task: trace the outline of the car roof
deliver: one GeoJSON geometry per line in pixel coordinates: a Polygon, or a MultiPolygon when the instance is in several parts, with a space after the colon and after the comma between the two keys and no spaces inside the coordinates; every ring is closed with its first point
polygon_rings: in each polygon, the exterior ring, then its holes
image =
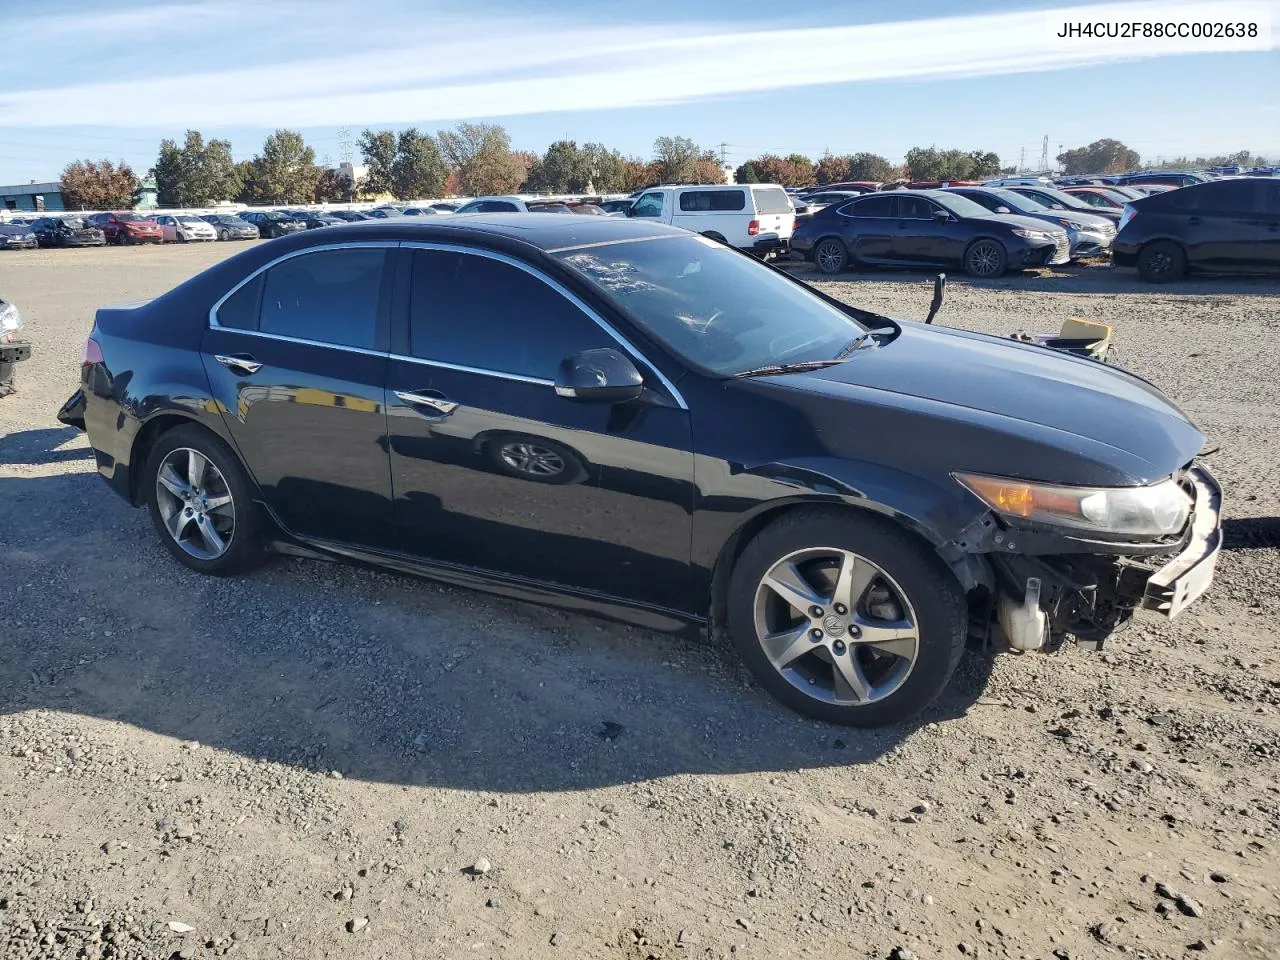
{"type": "Polygon", "coordinates": [[[692,236],[689,232],[680,228],[644,221],[606,217],[587,217],[571,214],[472,213],[441,217],[361,221],[325,228],[324,243],[376,239],[415,241],[456,242],[488,236],[518,241],[548,251],[574,247],[654,238],[664,236],[692,236]]]}

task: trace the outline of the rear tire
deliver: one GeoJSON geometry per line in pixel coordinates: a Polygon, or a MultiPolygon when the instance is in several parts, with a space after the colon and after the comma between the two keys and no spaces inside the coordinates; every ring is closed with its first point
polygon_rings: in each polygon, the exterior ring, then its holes
{"type": "Polygon", "coordinates": [[[728,600],[728,626],[731,639],[750,672],[772,696],[795,711],[823,721],[858,727],[875,727],[901,722],[926,709],[947,686],[964,649],[967,623],[965,597],[956,578],[926,546],[909,533],[877,517],[840,509],[805,509],[790,513],[768,526],[747,545],[732,571],[728,600]],[[802,586],[789,601],[771,585],[790,581],[802,586]]]}
{"type": "Polygon", "coordinates": [[[169,552],[185,567],[209,575],[228,575],[244,572],[260,564],[264,558],[259,536],[259,522],[252,486],[237,457],[220,438],[196,424],[179,426],[161,435],[148,454],[142,480],[153,525],[169,552]],[[194,456],[205,461],[194,473],[190,464],[194,456]]]}
{"type": "Polygon", "coordinates": [[[824,274],[831,275],[840,273],[847,269],[849,261],[849,256],[846,246],[841,240],[834,238],[828,238],[819,242],[815,247],[813,253],[813,260],[818,270],[824,274]]]}
{"type": "Polygon", "coordinates": [[[965,254],[964,261],[966,272],[973,277],[988,279],[1001,276],[1006,272],[1008,265],[1008,254],[1001,242],[990,239],[980,239],[971,244],[965,254]]]}
{"type": "Polygon", "coordinates": [[[218,236],[218,240],[223,241],[229,240],[229,232],[224,228],[219,231],[218,236]]]}
{"type": "Polygon", "coordinates": [[[1137,266],[1139,275],[1144,281],[1152,283],[1166,283],[1178,280],[1184,275],[1186,267],[1186,257],[1181,248],[1172,241],[1163,240],[1150,243],[1142,248],[1138,257],[1137,266]]]}

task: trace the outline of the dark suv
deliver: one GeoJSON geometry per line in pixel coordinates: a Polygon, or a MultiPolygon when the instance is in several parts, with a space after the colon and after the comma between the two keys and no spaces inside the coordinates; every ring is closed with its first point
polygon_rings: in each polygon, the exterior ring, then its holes
{"type": "Polygon", "coordinates": [[[1159,284],[1178,279],[1189,271],[1232,273],[1280,273],[1280,181],[1267,178],[1240,178],[1211,181],[1137,199],[1126,205],[1113,246],[1113,260],[1117,266],[1136,266],[1142,279],[1159,284]]]}
{"type": "Polygon", "coordinates": [[[247,211],[239,214],[242,219],[258,228],[259,234],[262,238],[277,238],[301,231],[306,229],[306,224],[295,216],[277,211],[247,211]]]}

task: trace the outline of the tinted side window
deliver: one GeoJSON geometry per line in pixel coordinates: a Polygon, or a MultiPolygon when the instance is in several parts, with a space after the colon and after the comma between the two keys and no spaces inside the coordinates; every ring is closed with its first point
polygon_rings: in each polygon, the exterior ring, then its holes
{"type": "Polygon", "coordinates": [[[741,190],[719,190],[715,191],[687,191],[680,194],[679,205],[681,211],[741,211],[745,209],[746,203],[745,192],[741,190]]]}
{"type": "Polygon", "coordinates": [[[375,344],[379,298],[386,259],[385,250],[377,248],[353,248],[309,253],[285,261],[267,270],[262,302],[260,331],[336,345],[372,349],[375,344]]]}
{"type": "Polygon", "coordinates": [[[417,357],[481,369],[552,380],[565,356],[594,347],[617,347],[610,336],[574,304],[537,277],[507,263],[484,256],[447,251],[421,250],[414,252],[411,298],[411,353],[417,357]]]}
{"type": "Polygon", "coordinates": [[[1253,183],[1246,180],[1225,180],[1219,182],[1179,189],[1171,192],[1169,196],[1175,209],[1208,213],[1245,212],[1253,210],[1253,183]]]}
{"type": "Polygon", "coordinates": [[[756,212],[760,214],[785,214],[794,212],[791,201],[783,189],[776,187],[757,187],[752,190],[755,202],[756,212]]]}
{"type": "Polygon", "coordinates": [[[254,330],[258,328],[259,309],[265,274],[260,274],[239,289],[217,309],[216,318],[218,325],[225,328],[247,330],[254,330]]]}
{"type": "Polygon", "coordinates": [[[899,218],[904,219],[931,219],[934,208],[930,201],[922,197],[903,195],[898,198],[899,206],[899,218]]]}
{"type": "Polygon", "coordinates": [[[884,196],[876,196],[860,200],[843,208],[840,212],[857,217],[891,217],[893,213],[894,197],[886,195],[884,196]]]}
{"type": "Polygon", "coordinates": [[[480,212],[518,212],[518,208],[516,204],[508,201],[482,201],[478,208],[480,212]]]}
{"type": "Polygon", "coordinates": [[[993,211],[999,207],[1005,205],[997,198],[986,194],[956,191],[962,196],[978,204],[988,210],[993,211]]]}

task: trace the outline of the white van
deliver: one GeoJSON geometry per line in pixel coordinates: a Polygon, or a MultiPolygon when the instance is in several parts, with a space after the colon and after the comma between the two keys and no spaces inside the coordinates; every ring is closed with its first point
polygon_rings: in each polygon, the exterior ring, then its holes
{"type": "Polygon", "coordinates": [[[727,244],[762,255],[787,250],[794,227],[796,210],[782,186],[770,184],[741,184],[736,185],[660,186],[646,190],[637,197],[628,212],[630,218],[650,218],[695,232],[727,244]]]}

